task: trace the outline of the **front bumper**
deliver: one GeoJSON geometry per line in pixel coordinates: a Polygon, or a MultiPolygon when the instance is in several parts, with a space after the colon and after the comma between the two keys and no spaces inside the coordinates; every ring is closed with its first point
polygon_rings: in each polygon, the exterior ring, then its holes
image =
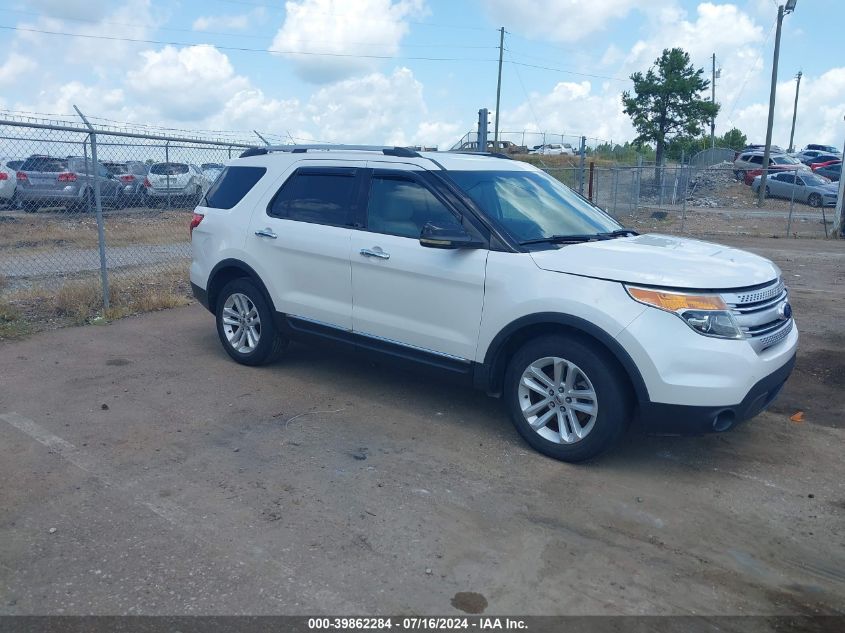
{"type": "Polygon", "coordinates": [[[650,402],[640,403],[638,409],[638,418],[648,433],[679,435],[698,435],[706,433],[727,431],[741,422],[754,417],[766,409],[776,399],[795,366],[794,354],[784,365],[756,383],[738,404],[722,406],[693,406],[650,402]]]}

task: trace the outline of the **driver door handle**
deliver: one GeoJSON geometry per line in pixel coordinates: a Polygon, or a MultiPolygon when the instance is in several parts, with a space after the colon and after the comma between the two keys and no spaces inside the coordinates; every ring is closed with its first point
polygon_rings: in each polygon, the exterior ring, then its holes
{"type": "Polygon", "coordinates": [[[273,239],[277,239],[277,235],[270,227],[266,228],[255,231],[255,236],[266,237],[273,239]]]}
{"type": "Polygon", "coordinates": [[[386,260],[390,258],[389,254],[379,250],[378,251],[364,248],[359,251],[360,255],[367,257],[374,257],[386,260]]]}

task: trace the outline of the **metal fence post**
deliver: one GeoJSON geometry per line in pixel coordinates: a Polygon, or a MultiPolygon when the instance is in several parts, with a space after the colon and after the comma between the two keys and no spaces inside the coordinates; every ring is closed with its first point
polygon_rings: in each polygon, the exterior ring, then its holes
{"type": "Polygon", "coordinates": [[[579,194],[583,195],[584,191],[585,169],[586,137],[582,136],[580,144],[579,178],[579,194]]]}
{"type": "Polygon", "coordinates": [[[170,181],[170,171],[169,146],[170,142],[168,140],[165,144],[165,163],[167,166],[166,172],[167,194],[166,202],[167,200],[167,211],[171,210],[171,204],[170,181]]]}
{"type": "Polygon", "coordinates": [[[617,208],[618,200],[619,173],[619,171],[617,167],[614,171],[614,182],[613,205],[614,215],[618,217],[618,212],[617,208]]]}
{"type": "Polygon", "coordinates": [[[105,243],[104,223],[102,214],[101,197],[99,174],[99,164],[97,158],[96,135],[93,128],[87,119],[78,108],[74,104],[74,108],[90,131],[89,137],[91,142],[92,168],[94,176],[94,193],[97,227],[102,291],[104,311],[110,309],[109,288],[105,243]]]}
{"type": "Polygon", "coordinates": [[[637,158],[636,183],[636,187],[634,196],[635,208],[637,212],[639,211],[640,201],[641,180],[642,166],[643,160],[642,155],[638,155],[637,158]]]}
{"type": "Polygon", "coordinates": [[[681,228],[681,232],[684,232],[685,228],[685,222],[687,202],[689,182],[689,168],[687,168],[684,177],[684,189],[682,209],[681,228]]]}

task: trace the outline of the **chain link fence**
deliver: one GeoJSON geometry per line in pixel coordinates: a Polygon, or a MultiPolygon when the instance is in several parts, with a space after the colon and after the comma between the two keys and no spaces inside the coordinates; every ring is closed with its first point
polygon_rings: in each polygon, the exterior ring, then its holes
{"type": "Polygon", "coordinates": [[[796,184],[793,172],[770,173],[764,205],[757,205],[758,172],[737,170],[731,162],[724,161],[713,165],[626,166],[600,165],[588,160],[585,167],[544,167],[545,171],[610,213],[622,223],[643,232],[659,232],[690,235],[699,237],[746,236],[793,238],[824,238],[829,235],[835,219],[833,206],[835,199],[825,189],[825,181],[808,170],[799,170],[796,184]]]}
{"type": "MultiPolygon", "coordinates": [[[[246,148],[280,140],[256,133],[256,139],[227,133],[226,139],[170,135],[160,130],[130,130],[103,125],[92,126],[80,115],[82,122],[0,119],[0,338],[14,333],[19,324],[52,322],[83,322],[176,305],[187,301],[191,211],[211,185],[226,160],[237,156],[246,148]]],[[[769,177],[769,195],[763,208],[757,207],[752,178],[734,168],[729,150],[716,149],[688,164],[661,166],[620,164],[583,154],[561,164],[545,157],[515,156],[536,164],[628,226],[643,232],[663,232],[699,236],[740,235],[815,238],[825,237],[833,222],[833,210],[823,204],[831,201],[815,196],[808,176],[799,188],[773,173],[769,177]]]]}
{"type": "Polygon", "coordinates": [[[228,160],[257,142],[171,136],[95,127],[86,124],[0,120],[0,192],[0,338],[4,322],[57,320],[84,321],[183,303],[189,292],[187,271],[191,255],[189,230],[190,214],[228,160]]]}

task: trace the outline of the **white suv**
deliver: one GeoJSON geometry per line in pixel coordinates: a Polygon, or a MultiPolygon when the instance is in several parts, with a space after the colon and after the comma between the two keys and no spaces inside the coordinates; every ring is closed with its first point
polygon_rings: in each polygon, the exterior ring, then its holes
{"type": "Polygon", "coordinates": [[[502,395],[515,427],[530,445],[547,455],[566,461],[585,460],[612,445],[636,416],[650,432],[688,434],[726,430],[763,410],[776,396],[793,368],[798,337],[780,270],[768,260],[743,251],[699,241],[660,235],[637,235],[544,172],[500,155],[417,152],[403,148],[285,146],[249,150],[228,165],[193,214],[191,283],[197,299],[216,316],[218,334],[226,352],[239,363],[256,366],[274,360],[292,339],[324,338],[451,373],[492,395],[502,395]]]}

